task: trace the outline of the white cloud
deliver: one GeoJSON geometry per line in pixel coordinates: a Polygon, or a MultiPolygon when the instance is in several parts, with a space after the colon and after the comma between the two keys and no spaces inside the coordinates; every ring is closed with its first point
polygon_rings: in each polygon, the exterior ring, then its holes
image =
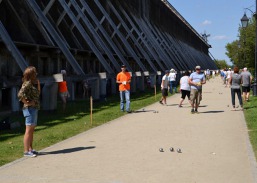
{"type": "Polygon", "coordinates": [[[212,24],[212,22],[208,20],[206,20],[202,22],[202,25],[208,25],[212,24]]]}
{"type": "Polygon", "coordinates": [[[214,40],[223,40],[230,39],[226,36],[222,35],[216,35],[218,36],[214,36],[213,39],[214,40]]]}

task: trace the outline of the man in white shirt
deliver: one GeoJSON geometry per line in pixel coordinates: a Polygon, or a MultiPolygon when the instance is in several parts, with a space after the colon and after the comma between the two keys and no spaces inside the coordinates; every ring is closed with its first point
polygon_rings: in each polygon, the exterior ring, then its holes
{"type": "Polygon", "coordinates": [[[165,74],[162,78],[161,88],[162,92],[162,97],[160,101],[158,102],[161,104],[166,104],[164,105],[168,104],[166,102],[166,98],[168,95],[168,91],[169,81],[168,77],[170,72],[171,71],[167,70],[166,69],[165,74]]]}
{"type": "Polygon", "coordinates": [[[228,80],[229,81],[231,77],[232,72],[230,67],[226,73],[226,86],[225,86],[226,88],[229,84],[228,80]]]}
{"type": "Polygon", "coordinates": [[[250,91],[251,84],[252,80],[253,79],[251,73],[247,70],[246,66],[243,70],[242,74],[241,72],[242,80],[242,84],[243,100],[245,101],[249,101],[250,91]]]}
{"type": "Polygon", "coordinates": [[[188,97],[188,100],[191,105],[190,94],[190,86],[188,81],[189,79],[189,73],[187,70],[184,75],[180,80],[180,85],[181,99],[179,105],[179,107],[182,107],[182,104],[186,96],[188,97]]]}
{"type": "Polygon", "coordinates": [[[169,75],[169,88],[170,86],[169,91],[172,95],[173,92],[173,88],[174,90],[174,92],[177,93],[176,82],[176,73],[174,69],[171,69],[169,75]]]}

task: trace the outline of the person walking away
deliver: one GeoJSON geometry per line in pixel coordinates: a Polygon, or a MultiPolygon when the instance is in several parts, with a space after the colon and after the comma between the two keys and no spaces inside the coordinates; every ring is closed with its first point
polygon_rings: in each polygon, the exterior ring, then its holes
{"type": "Polygon", "coordinates": [[[123,113],[124,109],[124,101],[126,100],[126,111],[127,113],[131,113],[130,106],[130,89],[131,77],[130,73],[126,71],[126,67],[127,66],[123,65],[121,67],[121,72],[117,74],[116,81],[119,85],[120,99],[120,109],[123,113]],[[125,96],[125,100],[124,99],[125,96]]]}
{"type": "Polygon", "coordinates": [[[227,87],[227,86],[230,87],[230,83],[229,82],[232,72],[230,67],[226,73],[226,86],[225,87],[227,87]]]}
{"type": "Polygon", "coordinates": [[[203,73],[201,73],[201,68],[200,66],[196,66],[195,69],[196,71],[191,74],[189,78],[189,85],[191,86],[191,90],[190,95],[192,110],[191,108],[191,113],[198,113],[198,107],[200,102],[202,98],[202,85],[206,83],[206,81],[205,77],[203,73]]]}
{"type": "Polygon", "coordinates": [[[208,82],[210,78],[210,70],[208,68],[206,71],[206,76],[208,82]]]}
{"type": "Polygon", "coordinates": [[[66,82],[67,75],[66,70],[61,70],[61,74],[63,75],[63,80],[62,82],[58,82],[58,88],[60,97],[62,101],[62,108],[63,112],[66,110],[67,98],[71,97],[70,96],[67,85],[67,80],[66,82]]]}
{"type": "Polygon", "coordinates": [[[223,76],[224,74],[223,80],[223,84],[226,85],[227,77],[227,70],[226,67],[223,71],[223,76]]]}
{"type": "Polygon", "coordinates": [[[242,82],[242,77],[239,73],[239,71],[238,67],[234,67],[234,72],[231,76],[229,82],[231,86],[231,96],[233,109],[231,110],[235,111],[235,94],[237,94],[240,106],[241,106],[241,110],[243,110],[243,106],[241,92],[240,86],[242,82]]]}
{"type": "Polygon", "coordinates": [[[169,91],[172,95],[173,91],[174,88],[174,92],[177,93],[176,82],[176,71],[173,69],[171,69],[170,72],[168,79],[169,79],[169,91]]]}
{"type": "Polygon", "coordinates": [[[167,105],[166,99],[168,95],[169,77],[168,79],[170,72],[171,71],[167,70],[166,69],[165,74],[162,78],[161,89],[162,93],[162,97],[160,101],[159,102],[160,104],[164,104],[167,105]]]}
{"type": "Polygon", "coordinates": [[[252,80],[252,76],[250,72],[248,71],[246,67],[243,70],[242,74],[241,72],[242,80],[242,84],[243,100],[245,101],[249,101],[250,92],[250,88],[252,80]]]}
{"type": "Polygon", "coordinates": [[[214,79],[216,74],[214,69],[213,71],[212,69],[212,78],[214,79]]]}
{"type": "Polygon", "coordinates": [[[23,109],[22,107],[23,115],[25,118],[25,125],[26,127],[23,141],[24,145],[24,156],[29,157],[36,157],[38,153],[38,152],[33,149],[33,136],[35,128],[37,125],[38,115],[38,111],[40,108],[40,100],[39,102],[41,89],[40,86],[40,82],[37,78],[37,72],[35,67],[31,66],[28,66],[23,73],[22,84],[21,88],[18,93],[18,98],[23,104],[23,109]]]}
{"type": "Polygon", "coordinates": [[[182,107],[182,104],[186,96],[187,96],[189,102],[191,105],[190,94],[190,87],[188,79],[189,81],[189,73],[187,70],[184,75],[180,80],[180,85],[181,99],[179,105],[179,107],[182,107]]]}

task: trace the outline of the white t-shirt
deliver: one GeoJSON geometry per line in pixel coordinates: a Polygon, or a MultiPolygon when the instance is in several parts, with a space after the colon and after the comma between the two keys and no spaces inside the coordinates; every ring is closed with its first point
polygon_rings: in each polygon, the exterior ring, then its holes
{"type": "Polygon", "coordinates": [[[176,81],[176,73],[170,73],[169,76],[169,81],[176,81]]]}
{"type": "Polygon", "coordinates": [[[190,90],[190,86],[188,81],[189,77],[190,76],[183,76],[180,80],[180,89],[185,90],[191,91],[190,90]]]}
{"type": "Polygon", "coordinates": [[[231,71],[227,71],[226,75],[227,73],[227,78],[228,80],[231,76],[232,72],[231,71]]]}
{"type": "Polygon", "coordinates": [[[162,81],[164,81],[164,82],[163,86],[160,87],[164,88],[168,88],[168,77],[169,76],[165,75],[162,77],[162,81]]]}

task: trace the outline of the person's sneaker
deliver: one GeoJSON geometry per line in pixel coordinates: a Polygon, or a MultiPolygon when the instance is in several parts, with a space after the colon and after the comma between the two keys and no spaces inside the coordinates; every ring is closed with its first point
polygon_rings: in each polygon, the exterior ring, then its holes
{"type": "Polygon", "coordinates": [[[194,109],[191,109],[191,113],[193,114],[195,112],[194,109]]]}
{"type": "Polygon", "coordinates": [[[163,104],[163,102],[161,101],[158,102],[161,104],[163,104]]]}
{"type": "Polygon", "coordinates": [[[31,151],[24,153],[24,157],[36,157],[37,155],[32,153],[31,151]]]}
{"type": "Polygon", "coordinates": [[[35,150],[34,149],[29,152],[32,152],[34,154],[38,155],[39,153],[35,150]]]}
{"type": "Polygon", "coordinates": [[[132,111],[125,111],[128,113],[132,113],[132,111]]]}
{"type": "Polygon", "coordinates": [[[178,105],[179,108],[183,107],[181,106],[183,105],[178,105]]]}
{"type": "Polygon", "coordinates": [[[195,113],[199,113],[197,109],[196,108],[195,113]]]}

